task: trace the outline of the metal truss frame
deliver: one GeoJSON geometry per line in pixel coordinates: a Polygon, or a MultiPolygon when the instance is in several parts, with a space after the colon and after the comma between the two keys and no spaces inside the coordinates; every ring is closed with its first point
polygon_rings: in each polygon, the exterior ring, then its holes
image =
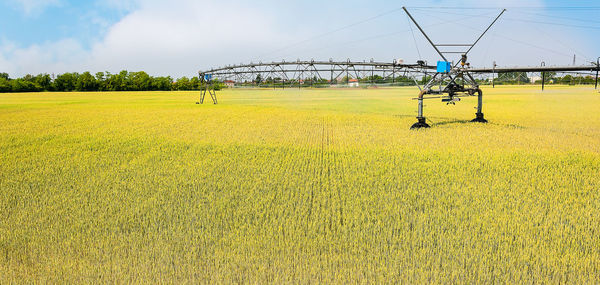
{"type": "Polygon", "coordinates": [[[282,88],[291,87],[302,87],[304,82],[309,82],[313,85],[315,77],[320,82],[326,81],[332,85],[352,79],[371,78],[371,83],[374,84],[372,79],[377,75],[386,80],[391,80],[394,84],[397,78],[404,77],[416,78],[414,76],[431,74],[435,67],[426,65],[424,61],[416,64],[406,64],[394,62],[390,63],[384,62],[366,61],[358,62],[349,60],[345,61],[301,61],[300,60],[293,62],[284,61],[267,63],[255,63],[234,65],[198,72],[201,78],[208,74],[221,81],[232,81],[239,84],[248,83],[255,83],[258,74],[263,80],[271,78],[271,80],[278,79],[278,82],[282,88]]]}

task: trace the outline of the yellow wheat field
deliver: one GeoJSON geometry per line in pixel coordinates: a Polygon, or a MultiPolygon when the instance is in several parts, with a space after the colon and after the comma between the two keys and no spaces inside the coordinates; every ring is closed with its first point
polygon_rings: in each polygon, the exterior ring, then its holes
{"type": "Polygon", "coordinates": [[[600,283],[600,93],[587,87],[552,87],[542,94],[538,87],[484,88],[487,125],[466,123],[475,116],[476,98],[467,98],[455,107],[427,100],[425,112],[434,128],[423,131],[409,131],[416,118],[415,89],[292,90],[226,90],[219,93],[220,105],[195,105],[198,92],[0,94],[0,283],[345,283],[600,283]]]}

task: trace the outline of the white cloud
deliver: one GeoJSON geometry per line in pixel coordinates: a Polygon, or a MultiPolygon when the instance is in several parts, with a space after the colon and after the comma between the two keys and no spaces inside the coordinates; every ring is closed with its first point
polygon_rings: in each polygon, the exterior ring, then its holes
{"type": "Polygon", "coordinates": [[[285,39],[286,35],[278,35],[272,28],[278,25],[270,22],[269,17],[251,6],[242,4],[233,6],[223,2],[211,1],[178,0],[169,2],[159,1],[147,1],[136,3],[139,7],[108,29],[105,37],[92,45],[91,49],[86,51],[76,39],[68,39],[23,47],[19,47],[14,43],[5,41],[0,46],[0,60],[4,61],[3,68],[15,77],[28,73],[58,73],[87,70],[96,71],[143,70],[156,75],[190,76],[196,73],[198,69],[209,64],[217,65],[231,59],[242,61],[259,52],[262,46],[274,44],[276,40],[285,39]]]}
{"type": "MultiPolygon", "coordinates": [[[[357,0],[334,0],[315,10],[311,1],[298,3],[270,1],[254,2],[235,0],[134,0],[122,1],[110,0],[103,3],[128,13],[118,22],[105,28],[106,34],[86,50],[75,38],[18,48],[15,43],[5,42],[0,44],[0,66],[15,77],[28,73],[58,73],[89,70],[93,71],[144,70],[154,75],[192,76],[199,69],[251,61],[305,58],[369,60],[372,56],[377,60],[390,60],[400,57],[412,62],[418,58],[410,32],[349,44],[345,43],[379,34],[408,29],[407,18],[400,12],[323,37],[274,53],[278,49],[389,9],[390,5],[387,1],[366,2],[357,0]]],[[[494,59],[501,65],[537,65],[542,60],[556,64],[568,64],[569,44],[585,51],[598,51],[586,38],[555,27],[546,35],[533,26],[508,20],[522,16],[508,11],[506,19],[491,31],[473,53],[471,59],[474,64],[489,66],[494,59]],[[531,44],[564,51],[567,56],[532,47],[531,44]],[[530,45],[508,40],[501,36],[507,36],[530,45]],[[557,38],[564,42],[563,47],[556,44],[557,38]]],[[[482,11],[490,13],[488,18],[475,18],[474,30],[456,25],[441,25],[428,29],[442,40],[451,35],[473,37],[493,19],[495,11],[482,11]]],[[[532,0],[525,4],[518,0],[484,1],[466,0],[463,5],[472,7],[543,6],[543,0],[532,0]]],[[[438,22],[461,16],[437,14],[440,18],[429,18],[430,11],[414,12],[423,21],[438,22]]],[[[437,56],[415,30],[421,53],[428,59],[435,60],[437,56]]],[[[414,2],[406,6],[457,6],[456,1],[442,1],[414,2]]],[[[459,11],[455,13],[483,13],[480,11],[459,11]]]]}
{"type": "Polygon", "coordinates": [[[262,46],[273,44],[274,40],[283,37],[271,29],[277,25],[269,22],[267,15],[249,6],[241,5],[233,6],[212,1],[196,1],[180,0],[176,3],[153,1],[143,3],[140,9],[128,15],[111,28],[103,41],[94,46],[92,53],[98,67],[102,69],[116,68],[127,68],[133,70],[146,70],[154,74],[193,74],[203,64],[217,64],[227,57],[242,60],[249,57],[252,52],[257,52],[262,46]]]}
{"type": "Polygon", "coordinates": [[[59,41],[47,43],[39,45],[32,45],[26,48],[18,48],[13,42],[4,42],[0,49],[0,63],[12,76],[20,76],[26,74],[51,73],[61,73],[69,71],[78,71],[84,69],[89,61],[89,53],[83,49],[79,42],[74,39],[64,39],[59,41]]]}

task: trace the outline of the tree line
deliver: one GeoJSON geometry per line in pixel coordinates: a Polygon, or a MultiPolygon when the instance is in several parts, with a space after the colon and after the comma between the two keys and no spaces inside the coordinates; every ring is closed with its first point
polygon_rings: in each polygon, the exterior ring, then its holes
{"type": "Polygon", "coordinates": [[[61,74],[55,77],[48,74],[30,75],[26,75],[20,78],[11,79],[7,73],[0,73],[0,92],[32,92],[55,91],[63,92],[76,91],[159,91],[186,90],[198,90],[205,84],[197,77],[182,77],[174,81],[172,77],[155,77],[148,75],[145,71],[135,72],[122,71],[115,74],[108,72],[99,72],[93,75],[89,72],[77,73],[67,73],[61,74]]]}
{"type": "MultiPolygon", "coordinates": [[[[557,72],[545,72],[544,84],[580,85],[591,85],[595,84],[595,77],[591,75],[585,75],[579,74],[575,75],[567,74],[561,77],[557,72]]],[[[539,77],[532,77],[530,78],[526,72],[507,72],[505,73],[501,73],[495,76],[494,83],[497,85],[508,85],[531,84],[542,84],[542,75],[538,73],[539,77]]],[[[488,82],[481,82],[484,84],[489,84],[489,79],[488,82]]]]}
{"type": "MultiPolygon", "coordinates": [[[[204,84],[198,77],[182,77],[174,81],[172,77],[155,77],[148,75],[145,71],[135,72],[122,71],[115,74],[108,72],[99,72],[93,75],[89,72],[77,73],[64,73],[55,77],[48,74],[28,75],[12,80],[7,73],[0,73],[0,93],[13,92],[32,92],[55,91],[65,92],[74,91],[149,91],[200,90],[204,84]]],[[[280,78],[270,78],[263,79],[259,74],[254,81],[239,84],[243,86],[266,86],[301,85],[305,86],[320,85],[326,86],[333,83],[326,80],[315,77],[298,82],[294,79],[284,81],[280,78]]],[[[591,76],[578,76],[566,75],[559,78],[555,72],[547,72],[546,77],[546,84],[595,84],[595,78],[591,76]]],[[[494,79],[494,84],[515,84],[542,83],[539,79],[534,82],[523,72],[502,73],[494,79]]],[[[415,85],[413,79],[401,76],[391,79],[376,75],[358,79],[362,83],[373,83],[380,84],[389,83],[397,85],[415,85]]],[[[478,79],[478,84],[492,84],[490,79],[478,79]]],[[[222,83],[215,80],[214,85],[217,90],[225,87],[222,83]]],[[[432,77],[427,76],[418,81],[423,84],[432,77]]],[[[347,83],[350,79],[345,76],[342,82],[347,83]]]]}

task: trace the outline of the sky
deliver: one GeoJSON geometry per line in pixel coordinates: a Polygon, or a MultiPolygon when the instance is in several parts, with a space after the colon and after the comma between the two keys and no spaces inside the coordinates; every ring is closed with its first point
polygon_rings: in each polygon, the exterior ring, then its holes
{"type": "Polygon", "coordinates": [[[510,66],[571,65],[575,56],[576,64],[589,64],[600,56],[600,2],[596,0],[411,0],[402,1],[382,0],[305,0],[301,1],[259,0],[250,1],[236,0],[78,0],[0,0],[0,72],[7,72],[14,78],[28,74],[78,72],[89,71],[94,72],[145,71],[154,76],[195,76],[199,70],[241,63],[279,61],[314,60],[392,61],[398,58],[410,63],[419,60],[434,62],[440,58],[400,8],[405,5],[435,43],[473,43],[503,8],[508,9],[496,25],[486,34],[470,54],[469,60],[474,67],[490,67],[495,61],[498,66],[510,66]]]}

